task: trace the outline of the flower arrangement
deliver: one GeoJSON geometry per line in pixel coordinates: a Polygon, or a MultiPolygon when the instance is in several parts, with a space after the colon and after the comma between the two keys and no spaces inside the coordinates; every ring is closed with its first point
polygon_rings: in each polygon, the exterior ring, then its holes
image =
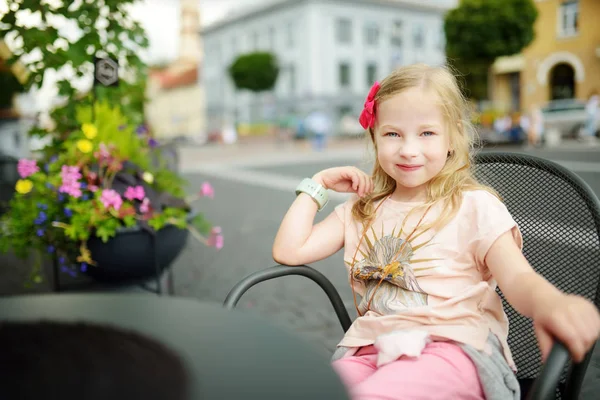
{"type": "MultiPolygon", "coordinates": [[[[207,245],[219,249],[224,245],[220,227],[212,227],[200,213],[192,214],[191,204],[201,198],[214,198],[214,190],[208,182],[203,183],[198,193],[190,197],[185,196],[185,180],[166,167],[157,143],[144,126],[136,127],[130,126],[118,108],[100,102],[93,107],[79,107],[77,114],[78,128],[43,150],[43,155],[38,159],[20,159],[17,168],[20,178],[16,184],[15,193],[7,213],[0,218],[0,251],[12,250],[20,257],[27,258],[33,249],[57,259],[62,271],[74,275],[97,265],[85,243],[94,236],[106,242],[116,235],[120,229],[137,226],[155,232],[170,224],[190,231],[193,236],[207,245]]],[[[41,262],[36,264],[31,276],[35,283],[41,282],[41,262]]]]}

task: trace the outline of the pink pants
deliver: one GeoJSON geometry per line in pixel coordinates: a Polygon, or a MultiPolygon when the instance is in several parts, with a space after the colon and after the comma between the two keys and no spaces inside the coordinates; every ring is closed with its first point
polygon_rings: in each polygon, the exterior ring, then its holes
{"type": "Polygon", "coordinates": [[[419,400],[439,399],[468,400],[481,400],[485,399],[476,368],[470,358],[456,344],[445,342],[434,342],[427,345],[420,357],[414,358],[405,356],[393,362],[379,368],[375,365],[377,360],[376,349],[372,346],[368,346],[361,349],[353,356],[343,358],[333,362],[333,366],[349,390],[352,400],[398,400],[402,399],[419,400]]]}

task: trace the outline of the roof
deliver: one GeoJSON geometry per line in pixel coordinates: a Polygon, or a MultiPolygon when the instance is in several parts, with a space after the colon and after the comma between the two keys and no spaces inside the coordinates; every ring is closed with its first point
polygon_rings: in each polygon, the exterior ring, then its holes
{"type": "Polygon", "coordinates": [[[150,75],[158,79],[160,87],[165,90],[195,85],[198,81],[198,70],[197,66],[191,66],[191,67],[180,72],[171,71],[168,69],[151,71],[150,75]]]}
{"type": "MultiPolygon", "coordinates": [[[[219,30],[237,22],[254,18],[263,14],[300,5],[310,0],[273,0],[253,7],[242,8],[237,12],[231,14],[201,29],[201,34],[211,33],[219,30]]],[[[347,4],[351,3],[356,4],[377,5],[401,8],[415,10],[443,12],[447,11],[453,7],[453,0],[446,0],[445,4],[432,4],[432,1],[439,1],[437,0],[319,0],[322,2],[328,1],[333,2],[338,2],[341,4],[347,4]]]]}

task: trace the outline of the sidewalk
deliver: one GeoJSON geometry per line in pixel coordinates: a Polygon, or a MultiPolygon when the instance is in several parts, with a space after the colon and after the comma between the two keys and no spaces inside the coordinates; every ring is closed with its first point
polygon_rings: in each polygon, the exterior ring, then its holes
{"type": "MultiPolygon", "coordinates": [[[[179,146],[179,164],[182,171],[193,171],[204,165],[265,165],[283,163],[305,162],[337,159],[341,160],[365,158],[369,159],[373,157],[371,145],[364,138],[356,139],[331,139],[326,150],[321,153],[313,149],[310,141],[302,140],[280,143],[270,137],[260,137],[256,138],[247,138],[235,144],[230,145],[213,143],[200,146],[179,146]]],[[[592,147],[588,143],[573,141],[565,141],[556,146],[531,149],[518,145],[487,145],[484,150],[527,152],[531,150],[536,151],[588,151],[597,149],[592,147]]],[[[596,148],[600,151],[600,147],[596,148]]]]}
{"type": "Polygon", "coordinates": [[[245,164],[263,160],[270,163],[279,160],[284,161],[303,160],[331,158],[351,158],[369,155],[367,143],[364,139],[345,139],[331,140],[326,150],[322,152],[318,152],[313,149],[310,141],[301,140],[284,143],[279,143],[272,139],[268,140],[260,138],[230,145],[220,144],[211,144],[195,147],[179,147],[180,168],[184,171],[201,165],[210,164],[245,164]]]}

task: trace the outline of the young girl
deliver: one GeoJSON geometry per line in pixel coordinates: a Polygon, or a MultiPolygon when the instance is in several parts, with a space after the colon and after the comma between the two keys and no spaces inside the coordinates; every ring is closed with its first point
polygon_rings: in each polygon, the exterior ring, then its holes
{"type": "Polygon", "coordinates": [[[575,361],[581,360],[600,334],[600,317],[594,305],[583,298],[562,293],[534,271],[522,254],[522,237],[515,222],[493,189],[477,183],[472,174],[470,153],[473,129],[466,114],[468,109],[453,75],[444,68],[414,65],[397,69],[379,84],[373,85],[359,120],[370,136],[376,155],[372,177],[353,167],[342,167],[323,170],[299,185],[296,198],[283,220],[273,246],[273,257],[277,262],[288,265],[309,264],[327,257],[343,248],[358,316],[338,346],[333,364],[355,399],[518,399],[520,395],[510,350],[507,345],[508,321],[495,288],[499,286],[510,303],[523,315],[533,318],[541,351],[545,358],[555,337],[566,343],[575,361]],[[315,214],[327,203],[327,190],[355,193],[348,201],[338,207],[323,221],[313,226],[315,214]]]}

